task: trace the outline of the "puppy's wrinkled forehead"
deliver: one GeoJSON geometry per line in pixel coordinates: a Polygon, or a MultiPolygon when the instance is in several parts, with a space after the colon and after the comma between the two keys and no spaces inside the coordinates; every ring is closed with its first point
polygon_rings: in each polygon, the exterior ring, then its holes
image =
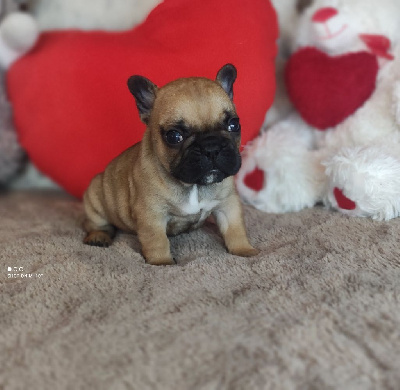
{"type": "Polygon", "coordinates": [[[189,78],[185,79],[179,79],[168,84],[158,90],[153,112],[155,119],[160,126],[169,125],[171,121],[182,121],[189,126],[197,128],[211,127],[223,120],[227,112],[235,114],[235,107],[227,94],[217,82],[204,78],[189,78]]]}

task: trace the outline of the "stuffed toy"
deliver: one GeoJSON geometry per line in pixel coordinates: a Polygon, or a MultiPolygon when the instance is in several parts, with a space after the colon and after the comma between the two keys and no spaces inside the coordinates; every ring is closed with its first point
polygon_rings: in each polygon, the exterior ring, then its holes
{"type": "MultiPolygon", "coordinates": [[[[31,49],[35,43],[38,36],[38,29],[34,19],[30,16],[20,12],[14,12],[7,15],[0,23],[0,186],[5,187],[9,185],[10,181],[23,166],[25,161],[23,150],[19,144],[12,120],[12,110],[7,95],[5,87],[5,73],[12,63],[31,49]]],[[[0,8],[4,9],[2,1],[0,8]]]]}
{"type": "MultiPolygon", "coordinates": [[[[15,0],[11,8],[23,10],[36,25],[35,29],[42,32],[50,30],[72,29],[87,30],[101,30],[116,31],[128,29],[140,23],[148,14],[161,0],[116,0],[112,2],[108,0],[88,0],[84,1],[76,0],[15,0]]],[[[18,170],[18,175],[14,176],[12,180],[7,183],[7,187],[11,189],[44,188],[58,188],[57,184],[48,177],[39,171],[33,163],[28,161],[23,166],[23,169],[18,170]]],[[[16,137],[15,130],[8,135],[13,137],[15,143],[16,137]]],[[[21,147],[18,144],[18,150],[21,151],[21,147]]],[[[22,33],[23,29],[18,29],[22,33]]],[[[23,161],[27,161],[26,157],[23,161]]]]}
{"type": "Polygon", "coordinates": [[[74,0],[15,0],[19,5],[24,7],[36,20],[39,26],[41,31],[58,30],[62,29],[101,30],[112,31],[127,30],[142,22],[152,9],[163,0],[74,0]]]}
{"type": "Polygon", "coordinates": [[[275,88],[274,61],[277,52],[276,41],[278,33],[275,12],[268,0],[239,1],[223,0],[165,0],[152,11],[144,22],[135,28],[121,32],[63,30],[42,33],[35,49],[14,64],[8,73],[8,87],[15,114],[15,122],[22,144],[37,167],[70,193],[80,198],[94,175],[103,170],[110,160],[141,139],[144,129],[126,84],[129,77],[135,73],[149,78],[160,86],[176,78],[194,76],[215,77],[214,71],[230,61],[238,68],[238,78],[235,86],[234,99],[242,125],[242,144],[254,138],[263,122],[265,113],[272,102],[275,88]]]}
{"type": "Polygon", "coordinates": [[[363,216],[385,221],[400,215],[400,26],[398,19],[400,12],[400,2],[396,0],[381,0],[378,7],[372,1],[358,0],[347,1],[343,0],[300,0],[299,15],[292,36],[292,52],[286,64],[284,73],[287,93],[294,107],[292,112],[266,129],[245,151],[242,168],[237,179],[239,192],[245,200],[261,210],[278,213],[301,210],[321,202],[327,206],[353,216],[363,216]]]}

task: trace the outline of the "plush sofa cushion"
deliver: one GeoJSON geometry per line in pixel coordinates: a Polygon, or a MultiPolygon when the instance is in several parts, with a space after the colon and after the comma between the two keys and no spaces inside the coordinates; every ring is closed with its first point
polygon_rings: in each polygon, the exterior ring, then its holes
{"type": "Polygon", "coordinates": [[[12,66],[8,74],[9,93],[14,109],[16,127],[22,144],[37,167],[72,194],[80,198],[93,176],[104,169],[110,160],[127,148],[141,139],[145,128],[140,121],[133,99],[126,85],[129,75],[138,74],[147,77],[160,86],[179,77],[200,76],[214,78],[219,68],[230,61],[238,68],[238,78],[234,88],[234,98],[242,124],[242,144],[255,137],[263,121],[264,116],[273,99],[275,85],[274,76],[274,59],[276,52],[277,25],[275,12],[267,0],[238,1],[224,0],[167,0],[155,8],[144,23],[129,31],[120,33],[71,31],[51,32],[43,33],[36,48],[12,66]]]}

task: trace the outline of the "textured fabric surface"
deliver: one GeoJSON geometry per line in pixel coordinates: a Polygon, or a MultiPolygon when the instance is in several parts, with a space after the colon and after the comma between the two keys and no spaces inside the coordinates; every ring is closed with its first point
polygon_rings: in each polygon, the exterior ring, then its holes
{"type": "Polygon", "coordinates": [[[120,233],[109,250],[82,245],[83,234],[79,225],[83,210],[79,201],[54,193],[18,193],[0,196],[1,232],[0,236],[1,282],[0,315],[0,390],[33,389],[48,390],[67,389],[183,389],[398,389],[400,381],[400,357],[399,247],[400,219],[383,222],[353,218],[319,208],[284,215],[266,214],[251,208],[245,208],[246,223],[252,243],[262,251],[256,258],[244,259],[227,254],[213,224],[209,224],[200,230],[171,239],[173,253],[179,265],[168,267],[147,266],[140,255],[137,237],[120,233]],[[33,278],[9,277],[9,273],[18,273],[21,266],[23,273],[31,273],[33,278]]]}

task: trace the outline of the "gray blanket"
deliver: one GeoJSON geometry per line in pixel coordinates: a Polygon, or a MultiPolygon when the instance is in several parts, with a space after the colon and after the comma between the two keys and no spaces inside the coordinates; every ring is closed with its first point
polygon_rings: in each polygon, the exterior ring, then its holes
{"type": "Polygon", "coordinates": [[[251,242],[262,251],[256,258],[244,259],[226,253],[216,227],[210,223],[198,231],[171,238],[173,254],[179,264],[169,267],[155,267],[144,264],[137,237],[120,233],[109,250],[82,245],[83,234],[79,226],[82,213],[80,202],[59,193],[20,193],[0,196],[0,276],[1,286],[0,309],[0,390],[119,389],[183,389],[284,389],[400,389],[400,219],[384,222],[353,218],[320,208],[284,215],[265,214],[251,208],[244,209],[251,242]]]}

